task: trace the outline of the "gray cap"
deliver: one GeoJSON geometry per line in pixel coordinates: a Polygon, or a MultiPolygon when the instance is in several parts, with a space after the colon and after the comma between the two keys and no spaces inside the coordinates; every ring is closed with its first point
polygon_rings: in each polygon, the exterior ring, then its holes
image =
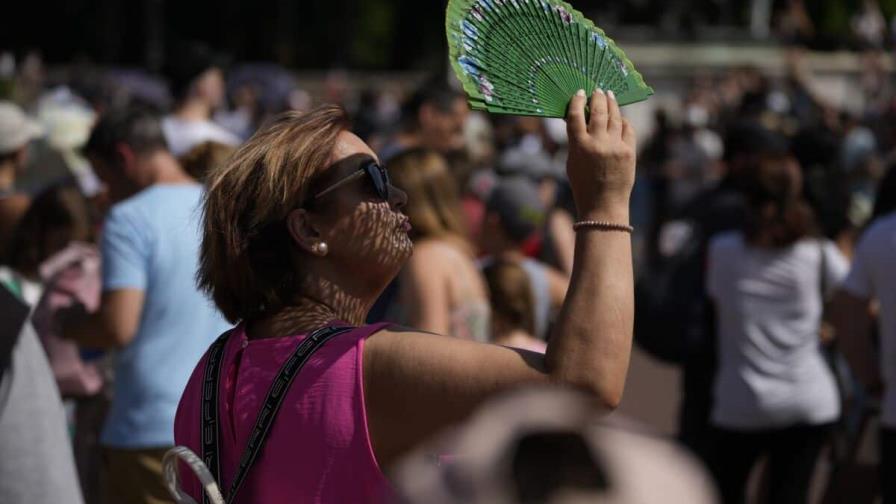
{"type": "Polygon", "coordinates": [[[26,116],[20,107],[9,101],[0,101],[0,155],[10,153],[24,146],[34,139],[38,138],[43,134],[43,130],[37,123],[26,116]]]}
{"type": "Polygon", "coordinates": [[[546,210],[534,183],[524,177],[517,176],[500,179],[490,194],[487,203],[487,209],[495,213],[500,217],[504,231],[516,242],[522,242],[531,237],[533,233],[540,229],[544,222],[546,214],[546,210]]]}

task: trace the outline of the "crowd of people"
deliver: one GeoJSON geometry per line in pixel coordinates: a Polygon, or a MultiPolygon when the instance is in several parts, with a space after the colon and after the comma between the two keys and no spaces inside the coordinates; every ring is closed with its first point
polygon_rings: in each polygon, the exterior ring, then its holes
{"type": "MultiPolygon", "coordinates": [[[[331,89],[335,106],[312,107],[307,94],[291,88],[266,105],[257,81],[230,79],[216,55],[199,45],[185,48],[166,70],[170,101],[119,80],[115,93],[73,77],[64,86],[42,89],[31,59],[4,85],[0,113],[0,272],[3,321],[0,399],[0,497],[11,502],[171,502],[161,474],[164,453],[177,443],[202,454],[209,368],[221,375],[215,402],[221,489],[241,489],[236,470],[277,372],[304,336],[324,327],[341,337],[323,346],[291,388],[265,451],[245,478],[243,501],[279,502],[286,494],[310,502],[358,502],[390,493],[393,483],[413,502],[516,502],[492,489],[495,459],[513,466],[508,484],[535,503],[564,485],[583,495],[642,495],[619,470],[655,456],[681,462],[681,502],[712,502],[714,485],[724,502],[743,502],[758,461],[766,458],[763,491],[769,502],[806,502],[822,458],[843,466],[867,418],[880,414],[880,474],[896,467],[896,386],[896,361],[896,215],[896,93],[882,64],[868,64],[859,82],[863,108],[847,110],[816,96],[797,52],[785,78],[774,79],[751,67],[695,78],[675,109],[657,108],[653,131],[634,153],[634,132],[606,92],[573,97],[568,120],[472,114],[462,93],[440,76],[405,93],[365,91],[357,99],[331,89]],[[639,435],[591,425],[590,419],[620,404],[632,333],[640,348],[683,369],[679,440],[690,453],[639,435]],[[485,400],[504,390],[549,381],[575,385],[585,396],[537,393],[490,405],[485,400]],[[480,410],[447,447],[419,444],[480,410]],[[571,408],[556,422],[532,411],[571,408]],[[497,418],[511,420],[493,446],[497,418]],[[447,451],[468,454],[432,461],[429,454],[447,451]],[[438,479],[443,469],[463,487],[438,479]],[[395,468],[395,481],[387,482],[381,470],[395,468]]],[[[201,498],[199,483],[184,471],[181,483],[194,500],[201,498]]],[[[884,502],[896,502],[893,478],[880,477],[884,502]]],[[[653,465],[655,482],[668,481],[653,465]]],[[[842,473],[829,472],[830,488],[842,473]]]]}

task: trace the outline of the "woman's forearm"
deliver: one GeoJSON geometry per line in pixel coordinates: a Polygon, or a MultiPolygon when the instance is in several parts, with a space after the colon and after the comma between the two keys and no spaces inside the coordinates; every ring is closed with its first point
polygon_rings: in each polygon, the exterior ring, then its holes
{"type": "MultiPolygon", "coordinates": [[[[621,399],[629,362],[633,325],[633,278],[630,234],[617,231],[601,231],[584,229],[577,234],[572,275],[567,295],[553,332],[546,356],[547,369],[555,379],[587,389],[608,407],[616,407],[621,399]]],[[[624,223],[629,222],[626,208],[592,219],[624,223]]]]}

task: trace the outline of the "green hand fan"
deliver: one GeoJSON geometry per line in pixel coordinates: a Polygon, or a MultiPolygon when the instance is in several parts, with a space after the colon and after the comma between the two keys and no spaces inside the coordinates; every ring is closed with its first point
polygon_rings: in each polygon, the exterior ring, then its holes
{"type": "Polygon", "coordinates": [[[562,0],[449,0],[446,19],[446,27],[451,63],[467,94],[472,108],[494,113],[551,117],[564,117],[570,99],[579,88],[590,92],[597,87],[614,92],[621,106],[647,99],[653,92],[620,48],[599,28],[562,0]]]}

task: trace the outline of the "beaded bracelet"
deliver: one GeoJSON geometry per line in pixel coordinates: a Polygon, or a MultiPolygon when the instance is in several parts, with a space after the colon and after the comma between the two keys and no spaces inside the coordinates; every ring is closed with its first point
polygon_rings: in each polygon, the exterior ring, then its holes
{"type": "Polygon", "coordinates": [[[578,231],[584,228],[594,229],[602,231],[616,231],[625,232],[630,234],[634,232],[634,227],[630,225],[621,224],[604,221],[585,220],[574,223],[573,226],[574,231],[578,231]]]}

